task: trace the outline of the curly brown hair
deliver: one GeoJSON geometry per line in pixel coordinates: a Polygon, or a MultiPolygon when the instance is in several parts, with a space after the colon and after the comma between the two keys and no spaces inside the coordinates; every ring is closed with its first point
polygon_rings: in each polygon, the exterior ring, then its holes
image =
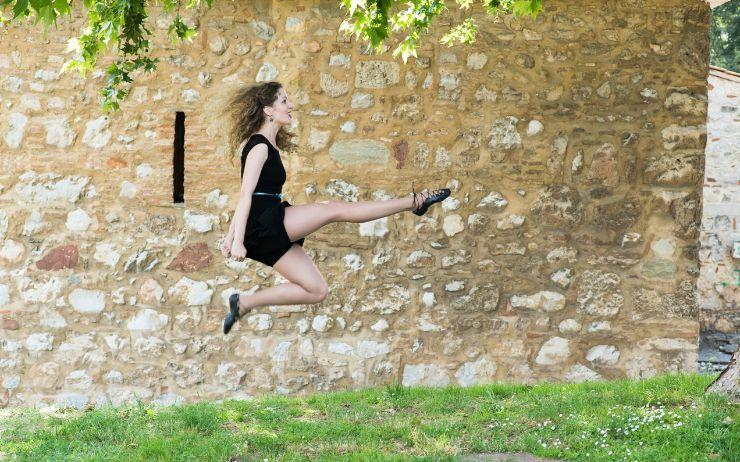
{"type": "MultiPolygon", "coordinates": [[[[233,159],[240,144],[250,136],[258,131],[265,122],[266,115],[262,109],[273,104],[277,100],[278,91],[283,87],[281,83],[274,81],[270,81],[238,89],[231,97],[224,111],[232,121],[228,139],[230,157],[233,159]]],[[[292,134],[281,128],[276,135],[276,144],[279,150],[289,151],[297,147],[291,140],[292,134]]]]}

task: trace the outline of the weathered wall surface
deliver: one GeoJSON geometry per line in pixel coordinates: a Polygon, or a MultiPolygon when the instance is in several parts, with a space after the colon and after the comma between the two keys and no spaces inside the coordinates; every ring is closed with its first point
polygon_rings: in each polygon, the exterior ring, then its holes
{"type": "Polygon", "coordinates": [[[703,207],[699,254],[701,269],[697,283],[701,325],[700,362],[708,367],[721,368],[729,362],[740,341],[740,268],[737,264],[740,259],[740,182],[740,113],[739,109],[740,87],[740,75],[713,69],[708,76],[709,92],[706,156],[706,164],[703,194],[703,207]]]}
{"type": "Polygon", "coordinates": [[[706,111],[709,7],[702,1],[548,2],[538,20],[506,18],[495,21],[476,11],[481,31],[475,46],[447,48],[436,43],[444,31],[437,28],[409,64],[362,53],[361,44],[336,34],[344,13],[335,2],[220,3],[198,15],[202,33],[194,43],[172,47],[164,36],[169,19],[152,12],[152,24],[162,36],[154,52],[163,59],[157,74],[139,79],[120,113],[101,117],[95,95],[101,78],[84,80],[73,74],[58,76],[67,41],[83,23],[65,21],[45,39],[16,25],[2,36],[0,199],[0,371],[2,405],[118,403],[137,398],[164,402],[242,396],[266,392],[294,393],[391,383],[443,385],[495,381],[580,380],[592,378],[641,377],[696,367],[699,326],[695,295],[706,111]],[[239,187],[238,167],[225,161],[223,123],[216,116],[224,98],[235,86],[268,79],[281,80],[296,104],[294,129],[301,148],[284,159],[290,175],[285,192],[293,204],[329,199],[352,201],[408,195],[411,183],[454,189],[453,197],[421,218],[407,213],[365,224],[334,224],[307,238],[305,247],[330,283],[331,295],[319,305],[267,307],[243,320],[228,337],[220,332],[229,293],[285,282],[260,264],[225,261],[218,252],[239,187]],[[173,124],[176,110],[187,112],[185,206],[171,205],[173,124]]]}

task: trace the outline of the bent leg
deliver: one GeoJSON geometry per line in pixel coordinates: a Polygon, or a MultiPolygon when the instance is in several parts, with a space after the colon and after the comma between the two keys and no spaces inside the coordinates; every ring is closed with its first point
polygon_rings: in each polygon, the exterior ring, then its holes
{"type": "Polygon", "coordinates": [[[250,295],[240,295],[239,303],[242,314],[256,306],[316,303],[325,299],[328,292],[327,284],[312,260],[308,256],[299,245],[295,244],[272,266],[290,282],[260,290],[250,295]]]}

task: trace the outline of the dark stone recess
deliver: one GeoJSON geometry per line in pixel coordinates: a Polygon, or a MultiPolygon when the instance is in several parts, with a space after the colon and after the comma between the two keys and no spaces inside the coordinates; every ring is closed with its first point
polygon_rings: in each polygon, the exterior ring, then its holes
{"type": "Polygon", "coordinates": [[[740,346],[740,333],[725,333],[714,331],[706,331],[700,333],[699,354],[699,370],[711,372],[723,370],[729,363],[733,354],[737,351],[740,346]]]}

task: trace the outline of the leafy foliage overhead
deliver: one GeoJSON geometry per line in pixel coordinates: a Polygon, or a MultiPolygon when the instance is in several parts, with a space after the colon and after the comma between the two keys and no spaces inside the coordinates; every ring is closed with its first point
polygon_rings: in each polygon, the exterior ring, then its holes
{"type": "Polygon", "coordinates": [[[732,0],[713,9],[710,30],[711,57],[710,60],[711,64],[740,73],[740,0],[732,0]]]}
{"type": "MultiPolygon", "coordinates": [[[[158,59],[149,57],[151,31],[146,28],[148,4],[161,5],[164,12],[176,12],[167,32],[174,44],[183,40],[191,40],[197,33],[197,27],[187,24],[180,15],[181,8],[191,9],[202,6],[211,7],[212,0],[83,0],[88,21],[80,36],[70,39],[67,51],[74,52],[74,57],[63,65],[63,70],[76,69],[83,75],[95,68],[99,56],[112,48],[116,60],[106,68],[106,84],[99,90],[105,110],[118,110],[120,101],[127,95],[134,77],[142,72],[151,72],[156,70],[158,59]]],[[[340,31],[365,41],[371,51],[382,54],[384,42],[392,32],[401,31],[406,34],[392,53],[394,58],[400,54],[405,64],[409,56],[416,56],[416,49],[422,38],[428,31],[433,19],[447,10],[452,1],[438,0],[410,0],[403,2],[392,0],[340,0],[340,7],[347,10],[348,16],[341,24],[340,31]]],[[[44,34],[52,24],[56,26],[58,17],[71,15],[71,0],[0,0],[0,26],[6,27],[11,21],[27,18],[35,23],[44,23],[44,34]]],[[[541,0],[480,0],[488,14],[495,16],[502,14],[529,15],[535,18],[542,8],[541,0]]],[[[440,42],[450,47],[456,42],[467,44],[474,43],[477,31],[474,18],[467,18],[444,34],[440,42]]],[[[475,0],[453,0],[457,7],[466,11],[473,6],[475,0]]]]}

